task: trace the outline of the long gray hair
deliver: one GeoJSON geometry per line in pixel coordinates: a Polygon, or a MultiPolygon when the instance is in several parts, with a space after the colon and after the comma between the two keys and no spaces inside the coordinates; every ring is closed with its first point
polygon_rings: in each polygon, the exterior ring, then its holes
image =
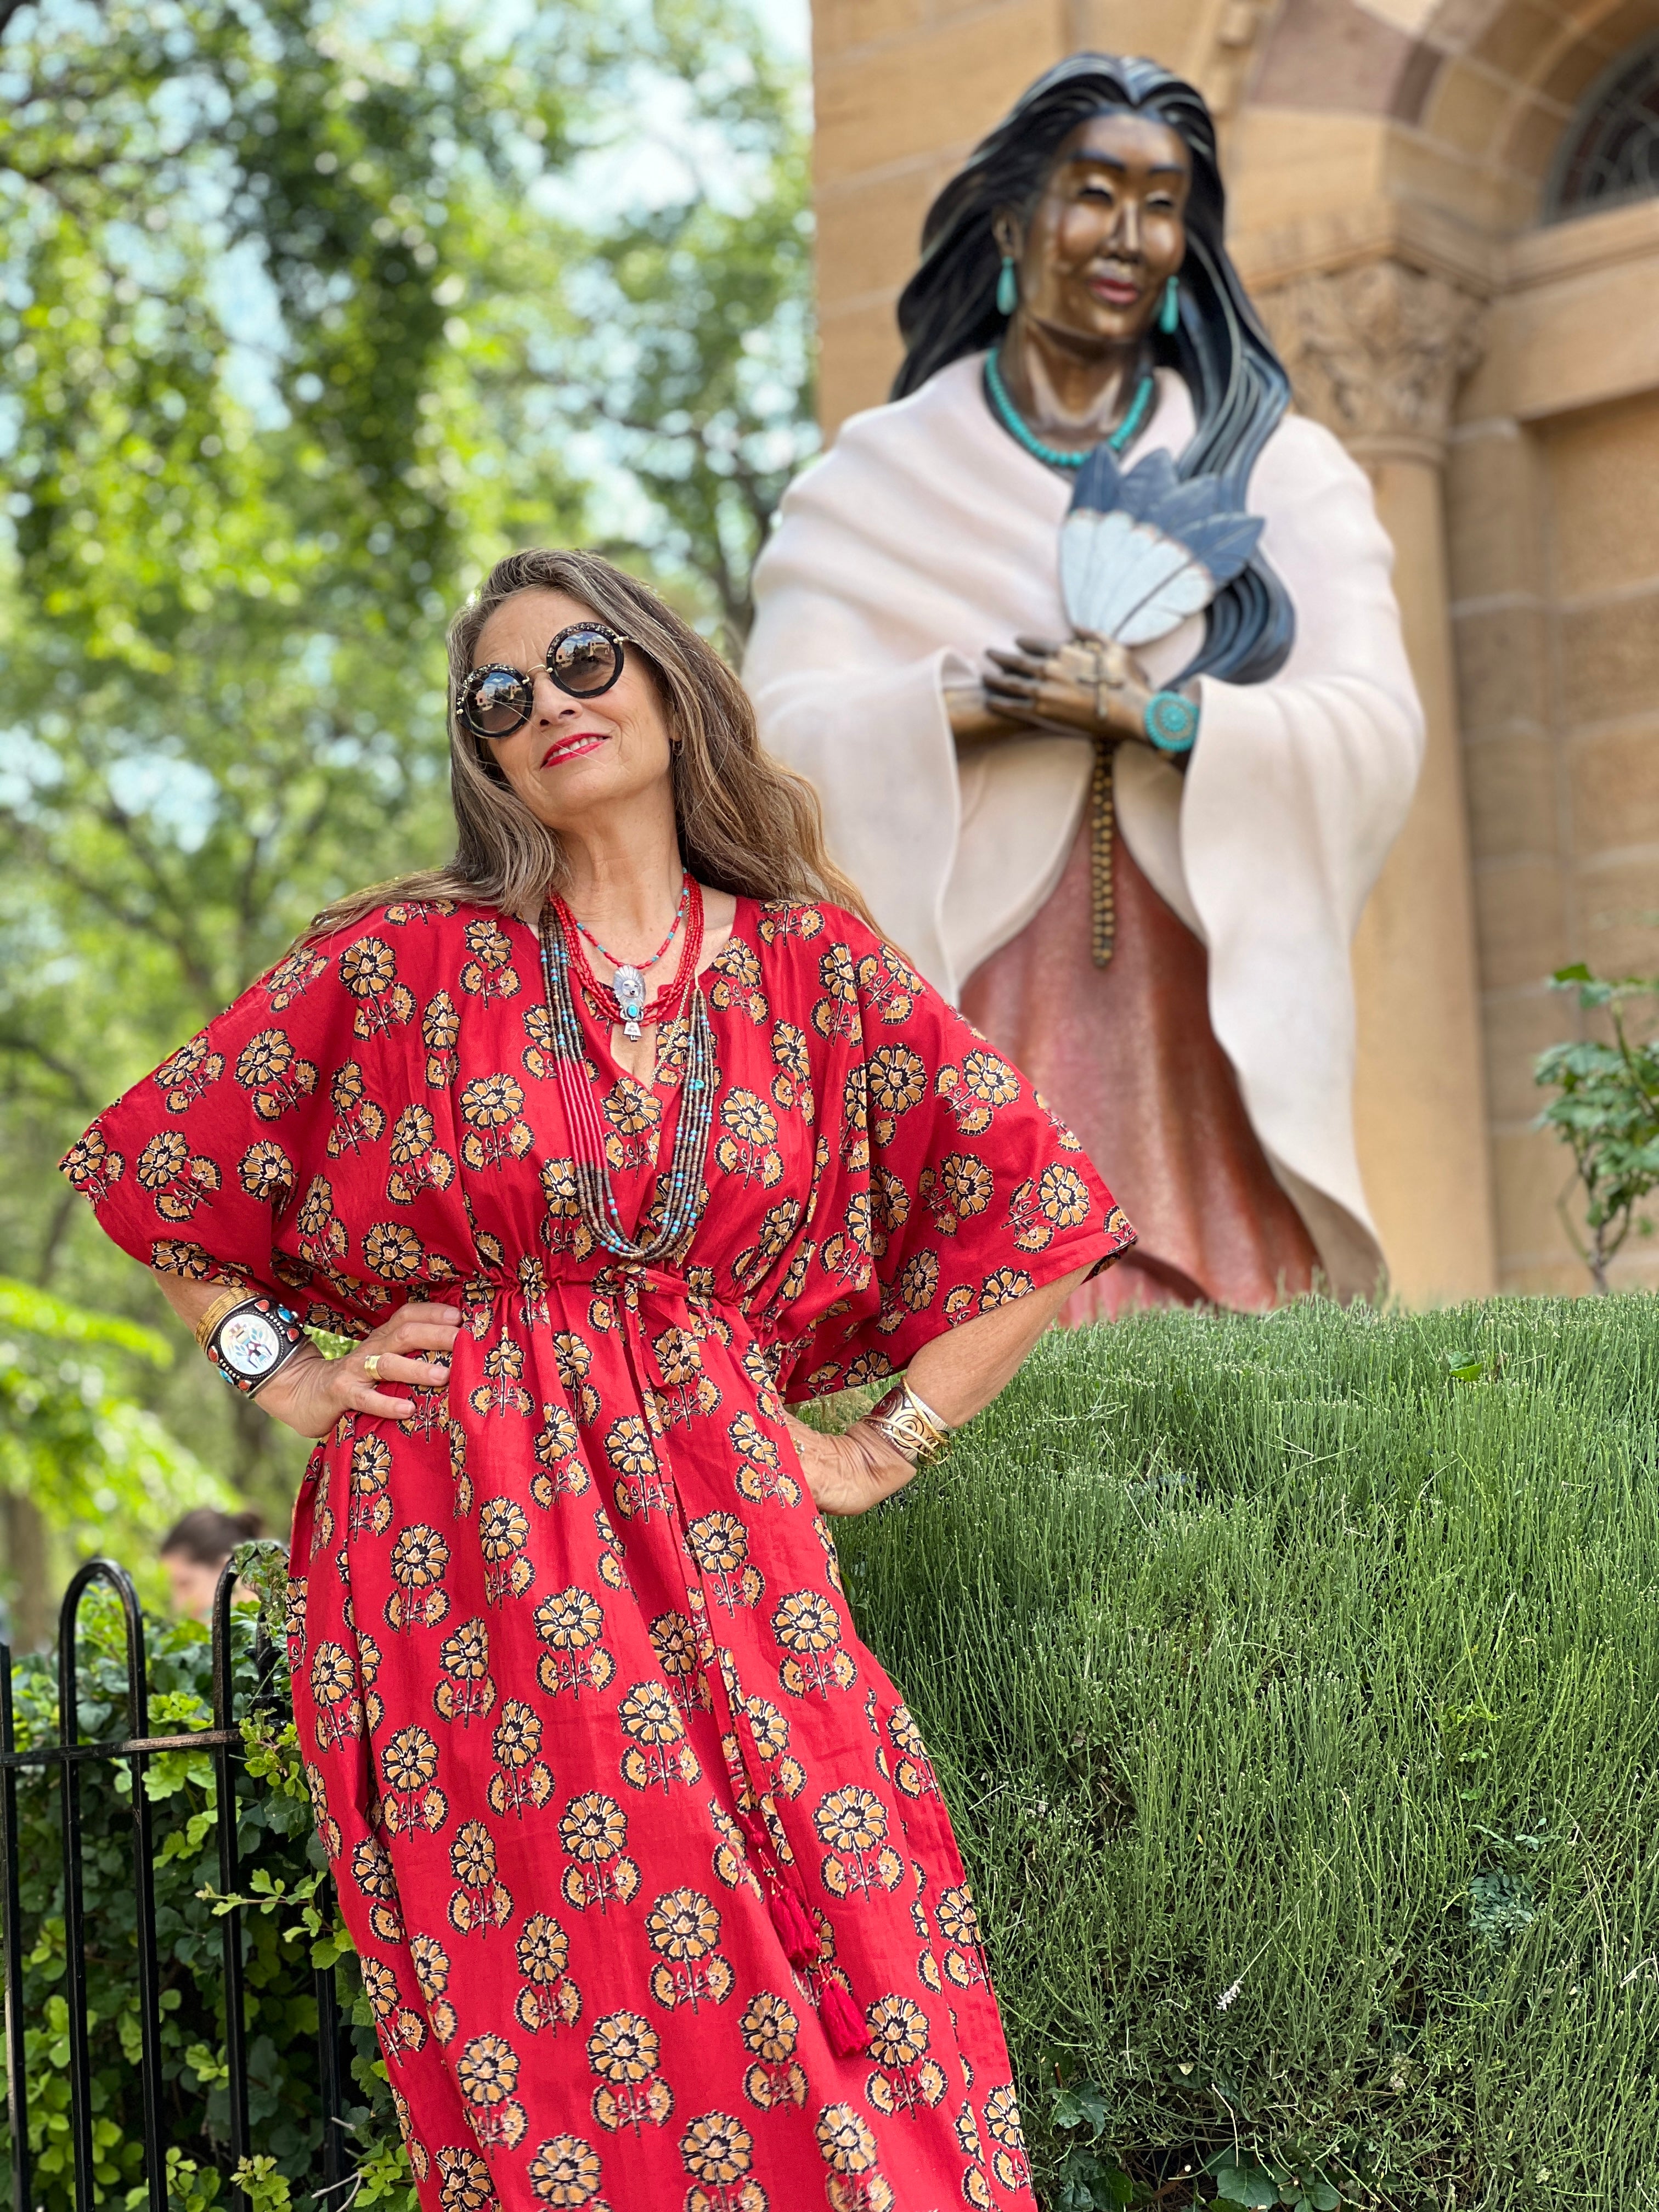
{"type": "Polygon", "coordinates": [[[818,799],[811,784],[769,757],[761,748],[752,705],[738,678],[710,646],[644,585],[592,551],[529,550],[501,560],[452,622],[449,630],[451,793],[459,839],[449,865],[365,888],[336,902],[315,918],[307,939],[349,926],[388,898],[481,902],[513,915],[528,915],[568,880],[568,862],[558,839],[515,794],[489,749],[461,720],[456,706],[480,635],[494,611],[519,592],[539,588],[565,593],[625,635],[649,665],[675,748],[672,768],[678,834],[684,865],[702,884],[757,899],[827,899],[870,920],[860,892],[827,857],[818,799]]]}

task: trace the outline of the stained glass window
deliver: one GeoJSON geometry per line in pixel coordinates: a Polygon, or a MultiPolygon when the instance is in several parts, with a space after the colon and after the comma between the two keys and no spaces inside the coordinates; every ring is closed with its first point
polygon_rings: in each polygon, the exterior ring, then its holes
{"type": "Polygon", "coordinates": [[[1659,38],[1621,58],[1590,90],[1568,131],[1551,180],[1547,202],[1547,220],[1557,220],[1659,193],[1659,38]]]}

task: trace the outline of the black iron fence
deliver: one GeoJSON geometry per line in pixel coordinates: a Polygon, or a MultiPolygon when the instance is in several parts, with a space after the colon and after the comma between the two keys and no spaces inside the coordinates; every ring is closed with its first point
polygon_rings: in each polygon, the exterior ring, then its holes
{"type": "MultiPolygon", "coordinates": [[[[92,2212],[100,2191],[96,2181],[83,1873],[82,1779],[88,1766],[125,1764],[131,1777],[131,1868],[136,1911],[138,2029],[145,2176],[150,2212],[167,2212],[168,2199],[152,1806],[144,1779],[151,1759],[169,1752],[210,1753],[216,1780],[220,1886],[224,1899],[242,1894],[235,1764],[245,1741],[235,1714],[231,1622],[240,1554],[220,1578],[212,1618],[212,1727],[175,1736],[150,1734],[149,1668],[142,1607],[130,1577],[111,1560],[94,1559],[78,1571],[62,1601],[58,1638],[58,1732],[56,1742],[17,1748],[11,1649],[0,1643],[0,1880],[12,2212],[33,2212],[27,2040],[46,2027],[25,2016],[19,1776],[30,1768],[56,1773],[61,1826],[70,2120],[76,2212],[92,2212]],[[82,1599],[97,1583],[113,1590],[125,1618],[127,1733],[116,1741],[82,1741],[77,1625],[82,1599]]],[[[243,1907],[232,1905],[222,1914],[222,2011],[229,2153],[234,2164],[251,2157],[247,2035],[245,2025],[243,1907]]],[[[319,2182],[323,2191],[337,2188],[348,2178],[343,2121],[342,2031],[332,1966],[313,1969],[318,2024],[318,2083],[323,2121],[319,2182]]],[[[262,1620],[256,1638],[254,1707],[270,1703],[274,1648],[262,1620]]]]}

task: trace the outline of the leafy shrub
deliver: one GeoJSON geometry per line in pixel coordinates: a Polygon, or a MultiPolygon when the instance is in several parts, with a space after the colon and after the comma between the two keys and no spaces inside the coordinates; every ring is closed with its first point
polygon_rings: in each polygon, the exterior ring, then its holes
{"type": "Polygon", "coordinates": [[[943,1778],[980,1903],[1046,2202],[1070,2212],[1193,2187],[1238,2205],[1620,2208],[1649,2200],[1659,2178],[1659,1308],[1650,1297],[1499,1302],[1428,1316],[1379,1317],[1310,1303],[1263,1319],[1167,1314],[1042,1341],[1018,1381],[894,1507],[837,1531],[854,1608],[916,1712],[943,1778]]]}
{"type": "MultiPolygon", "coordinates": [[[[236,1807],[244,1881],[252,1903],[243,1917],[253,2161],[243,2177],[254,2212],[278,2212],[321,2176],[315,1966],[332,1967],[349,2043],[351,2154],[364,2176],[357,2203],[388,2198],[388,2212],[413,2212],[413,2193],[355,1962],[333,1921],[291,1724],[280,1711],[253,1714],[255,1624],[241,1607],[232,1616],[237,1712],[246,1717],[236,1807]]],[[[180,2212],[207,2212],[223,2203],[230,2165],[224,2055],[216,1786],[210,1754],[178,1751],[153,1757],[146,1781],[153,1805],[169,2198],[180,2212]]],[[[86,1947],[92,2033],[93,2105],[99,2201],[138,2208],[145,2203],[129,1768],[90,1763],[82,1768],[86,1947]]],[[[70,2212],[74,2203],[60,1824],[57,1774],[23,1769],[18,1782],[33,2203],[43,2212],[70,2212]]],[[[148,1626],[151,1732],[170,1735],[211,1727],[211,1658],[208,1631],[193,1622],[148,1626]]],[[[80,1711],[87,1738],[119,1740],[128,1726],[124,1633],[119,1609],[108,1592],[94,1589],[81,1604],[80,1711]]],[[[15,1689],[20,1748],[57,1741],[57,1662],[41,1655],[15,1662],[15,1689]]],[[[0,2122],[0,2183],[10,2191],[9,2135],[0,2122]]],[[[273,1690],[285,1707],[287,1679],[279,1663],[273,1690]]]]}
{"type": "Polygon", "coordinates": [[[1630,1003],[1659,1000],[1659,979],[1598,980],[1582,963],[1555,972],[1553,988],[1577,991],[1581,1011],[1604,1014],[1611,1042],[1587,1037],[1551,1047],[1536,1060],[1534,1080],[1559,1093],[1539,1118],[1568,1145],[1583,1202],[1589,1246],[1583,1243],[1562,1206],[1562,1219],[1600,1294],[1608,1292],[1607,1267],[1632,1233],[1651,1235],[1654,1223],[1638,1211],[1659,1187],[1659,1034],[1633,1041],[1625,1013],[1630,1003]]]}

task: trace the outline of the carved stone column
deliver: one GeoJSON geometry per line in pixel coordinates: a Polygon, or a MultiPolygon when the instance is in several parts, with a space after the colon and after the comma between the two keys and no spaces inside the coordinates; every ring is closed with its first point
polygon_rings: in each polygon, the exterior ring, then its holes
{"type": "Polygon", "coordinates": [[[1360,1162],[1396,1291],[1413,1305],[1491,1293],[1496,1285],[1496,1252],[1468,830],[1459,742],[1441,475],[1456,385],[1480,353],[1481,305],[1448,277],[1384,259],[1296,277],[1258,301],[1291,378],[1299,409],[1332,429],[1372,477],[1379,516],[1393,541],[1404,638],[1427,722],[1426,757],[1412,811],[1369,903],[1353,946],[1357,1003],[1356,1122],[1360,1162]]]}
{"type": "Polygon", "coordinates": [[[1297,277],[1258,302],[1292,381],[1298,409],[1330,428],[1362,462],[1408,459],[1437,469],[1443,462],[1457,384],[1481,356],[1482,305],[1448,278],[1385,260],[1297,277]]]}

